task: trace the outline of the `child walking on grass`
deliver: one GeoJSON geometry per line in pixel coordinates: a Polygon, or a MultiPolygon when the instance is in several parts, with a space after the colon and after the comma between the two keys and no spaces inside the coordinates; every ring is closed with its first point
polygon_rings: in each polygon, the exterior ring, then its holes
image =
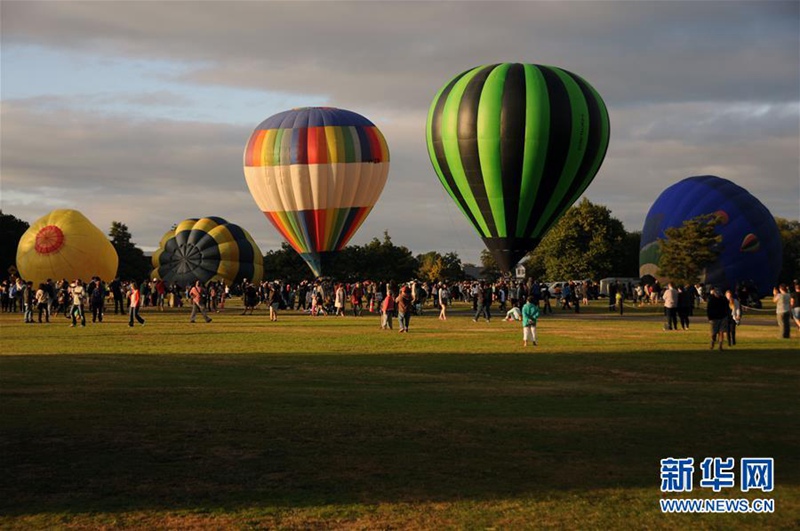
{"type": "Polygon", "coordinates": [[[530,340],[535,347],[537,345],[536,330],[537,321],[540,314],[538,305],[534,303],[534,297],[530,295],[522,309],[523,341],[523,345],[525,348],[530,340]]]}

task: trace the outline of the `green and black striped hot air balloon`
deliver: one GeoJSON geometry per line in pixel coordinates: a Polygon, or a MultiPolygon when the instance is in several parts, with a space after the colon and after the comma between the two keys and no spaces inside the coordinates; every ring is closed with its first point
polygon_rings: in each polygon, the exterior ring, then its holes
{"type": "Polygon", "coordinates": [[[429,111],[426,132],[430,158],[442,184],[477,231],[503,271],[508,272],[530,251],[536,247],[547,231],[580,196],[592,181],[606,154],[610,132],[608,113],[603,101],[595,89],[579,76],[557,67],[514,63],[477,66],[460,74],[443,86],[434,99],[429,111]]]}

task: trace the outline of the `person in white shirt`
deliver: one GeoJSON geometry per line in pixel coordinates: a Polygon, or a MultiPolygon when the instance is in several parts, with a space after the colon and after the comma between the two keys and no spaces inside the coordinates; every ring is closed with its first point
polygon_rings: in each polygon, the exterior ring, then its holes
{"type": "Polygon", "coordinates": [[[677,310],[678,308],[678,292],[673,283],[669,281],[667,289],[663,292],[662,296],[664,303],[666,322],[665,329],[670,330],[678,330],[677,310]]]}

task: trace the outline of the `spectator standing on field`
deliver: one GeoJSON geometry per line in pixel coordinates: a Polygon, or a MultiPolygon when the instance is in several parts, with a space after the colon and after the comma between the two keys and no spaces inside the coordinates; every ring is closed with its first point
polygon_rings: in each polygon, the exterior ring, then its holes
{"type": "Polygon", "coordinates": [[[540,312],[539,311],[538,305],[534,304],[533,296],[529,296],[525,304],[522,309],[523,341],[523,345],[525,348],[530,340],[535,347],[537,345],[536,328],[537,323],[540,312]]]}
{"type": "Polygon", "coordinates": [[[346,293],[343,285],[340,282],[336,287],[334,297],[334,305],[335,311],[337,316],[345,317],[345,305],[346,293]]]}
{"type": "Polygon", "coordinates": [[[23,292],[25,284],[21,278],[16,278],[13,282],[10,290],[11,302],[11,311],[16,314],[19,311],[24,311],[23,292]]]}
{"type": "Polygon", "coordinates": [[[115,315],[119,313],[120,314],[124,314],[124,302],[122,290],[122,284],[118,276],[111,283],[109,287],[113,296],[114,304],[114,311],[115,315]]]}
{"type": "Polygon", "coordinates": [[[2,308],[2,312],[8,312],[10,299],[8,292],[9,286],[8,281],[4,280],[0,285],[0,305],[2,308]]]}
{"type": "Polygon", "coordinates": [[[357,317],[361,316],[362,312],[364,291],[363,290],[360,283],[356,282],[352,290],[351,295],[351,303],[353,311],[354,316],[357,317]]]}
{"type": "Polygon", "coordinates": [[[677,330],[678,322],[677,318],[678,304],[678,292],[675,288],[673,283],[669,282],[667,287],[663,293],[664,308],[666,319],[666,323],[665,330],[677,330]]]}
{"type": "Polygon", "coordinates": [[[130,284],[129,301],[130,299],[129,308],[129,327],[133,327],[135,318],[143,327],[146,321],[140,316],[139,312],[142,301],[140,289],[136,282],[131,280],[130,284]]]}
{"type": "Polygon", "coordinates": [[[380,306],[381,314],[381,329],[386,329],[393,330],[392,321],[395,308],[395,302],[394,295],[390,290],[382,301],[380,306]]]}
{"type": "Polygon", "coordinates": [[[477,310],[473,319],[473,322],[477,322],[479,316],[483,315],[487,323],[491,321],[490,307],[492,296],[491,290],[485,283],[481,283],[478,289],[477,296],[477,310]]]}
{"type": "Polygon", "coordinates": [[[567,283],[563,286],[561,295],[562,299],[562,310],[572,309],[571,303],[573,294],[570,284],[567,283]]]}
{"type": "Polygon", "coordinates": [[[711,332],[711,349],[713,350],[717,339],[719,342],[719,349],[723,351],[723,342],[724,334],[727,325],[725,323],[729,310],[726,299],[721,295],[716,288],[712,287],[709,292],[707,304],[707,317],[710,324],[711,332]]]}
{"type": "Polygon", "coordinates": [[[728,289],[725,293],[729,308],[729,314],[726,319],[727,323],[728,343],[729,346],[734,346],[736,343],[736,327],[740,324],[741,316],[741,307],[740,302],[735,293],[728,289]]]}
{"type": "Polygon", "coordinates": [[[47,300],[46,301],[46,306],[48,321],[49,323],[49,317],[52,313],[53,306],[56,300],[56,291],[55,286],[52,279],[48,278],[44,285],[44,289],[47,300]]]}
{"type": "Polygon", "coordinates": [[[155,288],[155,292],[157,296],[156,303],[157,307],[159,311],[164,311],[165,305],[165,298],[167,290],[165,282],[162,279],[154,278],[155,288]]]}
{"type": "Polygon", "coordinates": [[[45,314],[46,322],[49,323],[49,297],[46,284],[42,283],[37,291],[35,295],[35,300],[38,311],[38,322],[42,324],[42,315],[45,314]]]}
{"type": "Polygon", "coordinates": [[[543,302],[543,312],[545,315],[548,313],[552,314],[553,312],[551,305],[551,298],[552,296],[547,285],[543,283],[541,285],[540,292],[541,298],[543,302]]]}
{"type": "Polygon", "coordinates": [[[776,304],[776,313],[777,321],[781,331],[781,338],[790,338],[791,297],[788,292],[788,287],[784,284],[782,284],[773,290],[773,300],[776,304]]]}
{"type": "Polygon", "coordinates": [[[609,297],[609,311],[614,311],[616,303],[616,296],[619,291],[616,283],[614,283],[609,285],[608,291],[609,297]]]}
{"type": "Polygon", "coordinates": [[[72,322],[71,327],[75,327],[77,324],[77,318],[80,316],[81,326],[85,328],[85,318],[83,304],[86,294],[81,280],[77,278],[75,282],[71,287],[71,293],[72,305],[70,313],[72,317],[72,322]]]}
{"type": "Polygon", "coordinates": [[[790,298],[791,304],[792,315],[795,323],[800,330],[800,283],[795,282],[794,287],[794,292],[792,293],[790,298]]]}
{"type": "Polygon", "coordinates": [[[190,289],[189,296],[192,301],[192,309],[189,321],[194,324],[198,310],[202,315],[206,323],[210,323],[212,320],[207,314],[205,306],[207,296],[205,290],[200,280],[196,280],[195,285],[190,289]]]}
{"type": "Polygon", "coordinates": [[[151,299],[150,297],[151,293],[151,289],[149,281],[146,278],[139,286],[140,297],[142,305],[146,307],[150,305],[151,299]]]}
{"type": "Polygon", "coordinates": [[[280,292],[278,287],[273,283],[268,284],[267,302],[269,310],[270,321],[278,321],[278,311],[280,303],[280,292]]]}
{"type": "Polygon", "coordinates": [[[498,308],[501,313],[506,311],[507,291],[507,286],[502,282],[497,285],[496,290],[495,296],[498,303],[498,308]]]}
{"type": "Polygon", "coordinates": [[[243,298],[244,302],[244,309],[241,313],[241,315],[245,315],[249,310],[249,314],[252,315],[255,308],[258,303],[258,295],[256,287],[252,283],[248,282],[244,288],[243,298]]]}
{"type": "Polygon", "coordinates": [[[439,320],[447,320],[447,307],[449,306],[449,302],[450,296],[449,289],[446,283],[442,283],[438,290],[438,302],[440,309],[439,320]]]}
{"type": "Polygon", "coordinates": [[[24,316],[24,323],[34,323],[33,314],[33,308],[35,300],[35,294],[32,281],[28,281],[24,283],[22,290],[22,296],[24,316]]]}
{"type": "Polygon", "coordinates": [[[473,308],[473,312],[478,312],[478,300],[481,289],[480,285],[476,282],[473,282],[470,288],[470,294],[473,308]]]}
{"type": "Polygon", "coordinates": [[[65,318],[69,319],[69,309],[71,306],[71,300],[69,292],[69,284],[66,279],[62,279],[57,286],[57,308],[55,313],[58,315],[63,314],[65,318]]]}
{"type": "Polygon", "coordinates": [[[104,308],[106,292],[106,286],[98,276],[93,281],[93,289],[91,290],[90,301],[90,306],[92,313],[92,322],[94,323],[98,321],[102,323],[104,315],[104,308]]]}
{"type": "Polygon", "coordinates": [[[678,289],[678,306],[677,311],[682,330],[689,330],[689,317],[692,312],[694,304],[694,298],[695,296],[692,290],[691,286],[685,286],[678,289]]]}
{"type": "Polygon", "coordinates": [[[398,317],[400,325],[400,333],[408,332],[413,305],[409,287],[408,286],[404,286],[400,291],[400,294],[395,301],[397,305],[398,313],[398,317]]]}

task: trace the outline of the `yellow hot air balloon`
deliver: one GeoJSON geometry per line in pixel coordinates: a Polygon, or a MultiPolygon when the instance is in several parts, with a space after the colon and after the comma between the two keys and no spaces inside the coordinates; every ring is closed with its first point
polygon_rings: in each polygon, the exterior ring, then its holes
{"type": "Polygon", "coordinates": [[[20,276],[37,284],[45,281],[49,278],[54,280],[65,278],[71,281],[78,278],[85,281],[96,275],[105,280],[113,279],[116,274],[119,260],[115,249],[104,233],[80,212],[69,209],[58,209],[47,214],[32,224],[22,237],[18,245],[16,261],[20,276]]]}

